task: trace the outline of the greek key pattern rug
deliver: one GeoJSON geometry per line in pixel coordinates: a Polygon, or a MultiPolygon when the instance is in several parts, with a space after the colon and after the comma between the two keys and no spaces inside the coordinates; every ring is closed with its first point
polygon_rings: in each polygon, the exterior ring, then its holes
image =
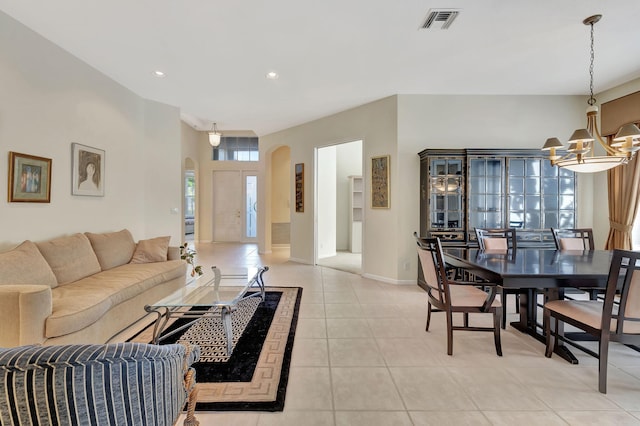
{"type": "MultiPolygon", "coordinates": [[[[197,411],[282,411],[284,407],[285,395],[302,291],[300,287],[267,287],[264,301],[254,297],[242,302],[236,311],[232,313],[232,326],[234,333],[234,348],[230,357],[226,357],[226,338],[221,324],[196,323],[175,339],[168,339],[162,343],[172,343],[179,339],[206,347],[212,347],[208,355],[201,353],[201,359],[194,365],[198,390],[197,411]]],[[[144,331],[131,340],[149,342],[151,333],[144,331]]],[[[177,320],[167,331],[179,326],[181,320],[177,320]]],[[[203,318],[198,321],[210,319],[220,322],[220,318],[203,318]]]]}
{"type": "MultiPolygon", "coordinates": [[[[227,362],[230,356],[227,353],[227,340],[219,308],[210,308],[212,312],[218,311],[218,315],[202,318],[196,321],[177,341],[200,345],[200,358],[199,362],[227,362]]],[[[231,313],[232,331],[233,336],[232,341],[232,352],[248,324],[253,317],[259,304],[262,300],[257,297],[252,297],[238,303],[237,309],[231,313]]]]}

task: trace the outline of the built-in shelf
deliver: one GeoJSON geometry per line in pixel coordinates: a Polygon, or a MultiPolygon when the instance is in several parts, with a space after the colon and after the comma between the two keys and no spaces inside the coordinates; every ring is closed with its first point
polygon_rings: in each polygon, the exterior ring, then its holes
{"type": "Polygon", "coordinates": [[[364,202],[364,194],[363,189],[364,185],[362,176],[349,176],[350,186],[350,203],[349,234],[349,248],[352,253],[360,253],[362,249],[362,226],[364,202]]]}

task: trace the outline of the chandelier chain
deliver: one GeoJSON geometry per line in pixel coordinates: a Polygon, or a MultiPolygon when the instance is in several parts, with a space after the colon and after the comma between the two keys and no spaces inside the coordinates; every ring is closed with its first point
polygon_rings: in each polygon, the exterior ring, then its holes
{"type": "Polygon", "coordinates": [[[594,65],[594,59],[595,55],[594,48],[594,24],[592,21],[590,24],[591,29],[590,34],[591,32],[590,58],[590,65],[589,69],[590,81],[590,97],[587,103],[591,106],[595,105],[596,101],[593,95],[593,87],[594,65]]]}

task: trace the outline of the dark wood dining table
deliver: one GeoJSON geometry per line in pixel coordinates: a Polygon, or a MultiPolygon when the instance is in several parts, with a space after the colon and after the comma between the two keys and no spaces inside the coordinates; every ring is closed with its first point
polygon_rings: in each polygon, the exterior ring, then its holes
{"type": "MultiPolygon", "coordinates": [[[[606,287],[612,256],[612,252],[607,250],[577,251],[561,251],[550,249],[528,248],[504,252],[495,252],[461,248],[444,248],[445,263],[508,289],[521,289],[519,300],[519,320],[511,323],[513,327],[544,342],[544,336],[537,319],[538,303],[538,296],[542,291],[546,300],[550,300],[564,297],[566,288],[602,289],[606,287]]],[[[578,364],[577,360],[565,345],[560,345],[556,353],[571,363],[578,364]]]]}

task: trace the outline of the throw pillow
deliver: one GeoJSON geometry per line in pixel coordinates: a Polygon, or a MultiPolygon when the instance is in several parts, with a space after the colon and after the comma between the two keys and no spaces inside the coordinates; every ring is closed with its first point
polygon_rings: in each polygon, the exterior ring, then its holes
{"type": "Polygon", "coordinates": [[[36,244],[42,255],[50,266],[57,279],[59,285],[67,284],[97,273],[102,270],[90,242],[84,234],[78,233],[69,236],[38,243],[36,244]]]}
{"type": "Polygon", "coordinates": [[[14,249],[0,254],[0,285],[23,284],[39,284],[48,285],[53,288],[58,284],[55,276],[51,268],[33,242],[26,240],[14,249]]]}
{"type": "Polygon", "coordinates": [[[132,258],[136,245],[131,233],[126,229],[117,232],[103,233],[98,234],[87,232],[85,234],[90,241],[103,271],[111,269],[115,267],[129,263],[132,258]]]}
{"type": "Polygon", "coordinates": [[[157,237],[152,239],[142,240],[139,241],[130,263],[135,264],[143,263],[162,262],[167,261],[167,256],[170,238],[170,236],[165,236],[163,237],[157,237]]]}

